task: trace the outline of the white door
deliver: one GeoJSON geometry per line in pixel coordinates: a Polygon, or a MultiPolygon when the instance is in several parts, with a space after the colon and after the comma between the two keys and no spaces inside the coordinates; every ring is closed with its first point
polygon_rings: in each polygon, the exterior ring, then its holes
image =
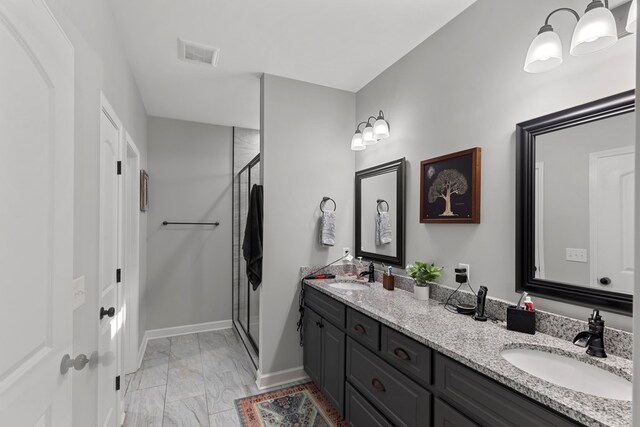
{"type": "Polygon", "coordinates": [[[99,384],[98,427],[114,427],[120,424],[120,415],[118,411],[118,394],[115,386],[116,378],[119,374],[118,358],[118,341],[122,318],[118,303],[118,287],[117,272],[121,265],[119,248],[120,212],[121,176],[117,173],[122,141],[122,128],[121,123],[103,95],[100,128],[100,220],[99,249],[99,303],[100,307],[99,340],[99,356],[100,364],[98,368],[99,384]]]}
{"type": "Polygon", "coordinates": [[[0,83],[0,269],[2,276],[0,285],[0,426],[71,426],[71,371],[61,375],[60,365],[63,356],[72,351],[73,187],[73,160],[74,70],[73,47],[42,0],[2,0],[0,4],[0,83]]]}
{"type": "Polygon", "coordinates": [[[634,204],[635,155],[634,146],[590,154],[590,172],[591,176],[590,195],[591,250],[591,286],[618,292],[633,294],[634,272],[634,204]]]}

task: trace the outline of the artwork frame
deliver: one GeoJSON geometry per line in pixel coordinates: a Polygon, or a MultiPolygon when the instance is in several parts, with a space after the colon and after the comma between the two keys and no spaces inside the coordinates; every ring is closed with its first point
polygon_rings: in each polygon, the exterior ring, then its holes
{"type": "Polygon", "coordinates": [[[481,200],[481,147],[475,147],[469,149],[421,161],[420,168],[420,223],[459,223],[480,224],[481,200]],[[447,192],[446,197],[444,192],[445,188],[447,192]]]}
{"type": "Polygon", "coordinates": [[[148,208],[148,188],[149,176],[146,170],[141,170],[140,173],[140,212],[147,212],[148,208]]]}

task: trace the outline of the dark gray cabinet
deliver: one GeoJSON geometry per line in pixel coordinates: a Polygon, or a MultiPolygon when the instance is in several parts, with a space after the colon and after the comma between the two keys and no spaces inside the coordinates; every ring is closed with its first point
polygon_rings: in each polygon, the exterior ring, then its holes
{"type": "Polygon", "coordinates": [[[329,322],[323,321],[322,326],[321,375],[321,390],[323,394],[335,408],[339,410],[341,414],[344,414],[345,356],[345,333],[329,322]]]}
{"type": "Polygon", "coordinates": [[[348,381],[395,425],[399,427],[430,427],[431,410],[431,394],[370,351],[350,338],[347,338],[347,359],[346,376],[348,381]]]}
{"type": "Polygon", "coordinates": [[[308,308],[305,310],[304,323],[304,338],[303,361],[304,369],[314,383],[320,386],[321,382],[321,367],[322,331],[320,327],[322,319],[315,311],[308,308]]]}
{"type": "Polygon", "coordinates": [[[345,387],[345,417],[349,422],[350,426],[355,427],[393,427],[393,425],[381,414],[353,387],[348,382],[345,387]]]}
{"type": "Polygon", "coordinates": [[[305,310],[304,323],[304,338],[303,359],[304,369],[312,380],[335,409],[344,414],[345,353],[345,333],[307,306],[305,310]]]}
{"type": "Polygon", "coordinates": [[[305,287],[304,368],[326,398],[345,418],[352,427],[485,427],[536,427],[540,426],[561,427],[575,427],[579,424],[462,364],[451,359],[350,307],[310,287],[305,287]]]}
{"type": "Polygon", "coordinates": [[[455,406],[462,413],[482,425],[498,427],[504,427],[516,425],[520,427],[537,427],[541,426],[558,427],[574,427],[578,425],[559,415],[539,404],[463,365],[437,352],[435,364],[436,389],[439,397],[455,406]]]}
{"type": "Polygon", "coordinates": [[[441,400],[436,398],[434,401],[434,427],[479,427],[478,425],[467,418],[455,409],[445,403],[441,400]]]}

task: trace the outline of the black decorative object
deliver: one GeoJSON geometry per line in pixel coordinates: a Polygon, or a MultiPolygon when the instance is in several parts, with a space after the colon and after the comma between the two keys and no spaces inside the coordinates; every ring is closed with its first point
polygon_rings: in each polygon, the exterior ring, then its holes
{"type": "Polygon", "coordinates": [[[632,295],[579,286],[535,277],[535,184],[536,138],[540,135],[608,118],[635,111],[635,91],[631,90],[619,94],[520,123],[516,127],[516,150],[517,156],[516,195],[516,290],[519,294],[525,291],[534,295],[539,295],[560,301],[588,306],[594,306],[614,312],[631,315],[633,299],[632,295]]]}
{"type": "Polygon", "coordinates": [[[535,311],[530,311],[519,308],[515,306],[509,306],[507,309],[507,329],[513,331],[530,334],[535,334],[535,311]]]}

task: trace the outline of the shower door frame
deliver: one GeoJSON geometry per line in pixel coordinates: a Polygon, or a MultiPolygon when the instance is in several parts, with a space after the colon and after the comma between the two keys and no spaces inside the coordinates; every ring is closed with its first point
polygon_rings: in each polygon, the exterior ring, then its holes
{"type": "MultiPolygon", "coordinates": [[[[236,265],[232,270],[232,323],[239,333],[247,337],[247,340],[259,358],[259,351],[258,346],[255,341],[250,332],[251,307],[250,300],[251,285],[247,280],[247,315],[247,329],[245,329],[238,317],[239,315],[236,305],[239,304],[240,292],[240,277],[236,277],[236,265]],[[235,290],[236,278],[238,281],[238,299],[236,302],[236,288],[235,290]]],[[[242,184],[240,178],[246,170],[248,174],[247,185],[247,196],[250,197],[252,182],[252,176],[251,171],[253,167],[260,163],[261,158],[261,154],[258,154],[248,163],[234,176],[233,185],[234,187],[232,192],[234,199],[236,196],[236,178],[239,189],[242,184]]],[[[238,263],[240,263],[242,258],[242,252],[243,232],[241,225],[241,202],[239,199],[238,207],[239,211],[237,221],[237,230],[235,223],[233,232],[236,236],[238,240],[238,263]]],[[[233,212],[233,221],[235,221],[236,212],[233,212]]],[[[242,273],[238,267],[238,275],[242,273]]],[[[234,202],[231,206],[236,206],[234,202]]],[[[240,190],[237,195],[240,196],[240,190]]],[[[232,247],[232,250],[236,249],[232,247]]]]}

